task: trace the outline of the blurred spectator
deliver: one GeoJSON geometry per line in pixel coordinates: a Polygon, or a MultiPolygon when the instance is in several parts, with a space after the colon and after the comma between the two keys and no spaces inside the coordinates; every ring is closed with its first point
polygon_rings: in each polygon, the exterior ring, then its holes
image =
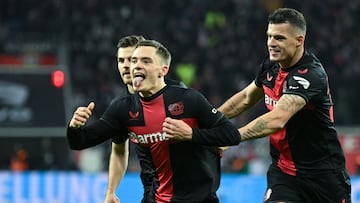
{"type": "Polygon", "coordinates": [[[176,68],[175,66],[176,73],[179,78],[187,87],[191,87],[194,80],[196,76],[196,68],[194,64],[188,63],[179,63],[181,64],[177,64],[176,68]]]}
{"type": "Polygon", "coordinates": [[[104,170],[103,157],[103,150],[98,147],[93,147],[80,151],[79,154],[79,163],[78,168],[79,166],[80,171],[85,172],[99,172],[104,170]]]}
{"type": "Polygon", "coordinates": [[[55,156],[52,144],[52,140],[49,138],[45,137],[41,139],[41,161],[37,167],[38,168],[44,170],[54,170],[59,168],[57,164],[59,164],[58,163],[55,156]]]}
{"type": "Polygon", "coordinates": [[[29,169],[28,154],[27,150],[21,146],[19,145],[18,147],[16,144],[14,151],[14,153],[11,158],[10,163],[10,170],[17,172],[19,172],[24,171],[29,169]]]}

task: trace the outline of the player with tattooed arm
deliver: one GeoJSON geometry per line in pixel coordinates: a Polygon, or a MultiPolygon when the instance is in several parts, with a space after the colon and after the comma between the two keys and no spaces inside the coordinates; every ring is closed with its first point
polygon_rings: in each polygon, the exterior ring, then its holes
{"type": "MultiPolygon", "coordinates": [[[[324,68],[318,58],[304,47],[306,31],[306,22],[302,13],[290,8],[279,8],[269,15],[267,31],[267,37],[268,57],[263,61],[254,81],[245,88],[231,97],[218,109],[228,117],[232,118],[239,115],[256,104],[259,100],[263,99],[269,112],[265,113],[239,129],[241,141],[249,140],[269,136],[270,142],[270,153],[272,161],[267,173],[267,190],[264,197],[264,203],[302,203],[306,202],[327,203],[351,203],[351,187],[349,175],[345,167],[345,157],[334,125],[333,104],[330,93],[327,75],[324,68]]],[[[167,138],[181,140],[191,140],[206,145],[219,145],[218,138],[213,135],[205,136],[193,133],[194,129],[179,120],[167,118],[162,126],[167,138]]]]}

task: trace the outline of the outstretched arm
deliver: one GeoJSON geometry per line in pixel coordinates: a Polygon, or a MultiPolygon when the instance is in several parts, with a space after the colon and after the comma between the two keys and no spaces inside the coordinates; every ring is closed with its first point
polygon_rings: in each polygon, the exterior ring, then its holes
{"type": "Polygon", "coordinates": [[[120,202],[118,198],[115,193],[117,188],[121,181],[126,171],[128,165],[129,147],[129,142],[128,140],[125,142],[120,144],[114,143],[112,143],[112,151],[110,156],[109,167],[109,171],[108,184],[106,193],[105,202],[103,203],[116,203],[120,202]]]}
{"type": "Polygon", "coordinates": [[[251,107],[255,104],[262,98],[264,94],[262,89],[256,86],[254,82],[250,83],[246,88],[232,96],[219,107],[218,110],[223,113],[226,117],[231,118],[235,117],[239,115],[251,107]]]}
{"type": "Polygon", "coordinates": [[[269,135],[285,127],[286,124],[293,115],[303,108],[306,104],[305,99],[300,96],[296,95],[288,94],[284,94],[277,103],[273,110],[266,113],[257,118],[246,125],[238,129],[241,135],[241,140],[244,141],[264,137],[269,135]]]}
{"type": "MultiPolygon", "coordinates": [[[[218,110],[223,113],[226,117],[231,118],[238,116],[242,113],[244,112],[259,101],[263,96],[263,90],[260,88],[256,86],[254,82],[253,81],[250,85],[241,91],[232,96],[219,107],[218,110]]],[[[218,147],[218,150],[221,152],[225,151],[229,149],[229,145],[224,147],[218,147]]]]}
{"type": "MultiPolygon", "coordinates": [[[[206,129],[192,128],[182,120],[174,119],[170,118],[166,118],[163,124],[163,129],[164,135],[167,139],[171,139],[183,141],[191,140],[196,143],[211,146],[219,146],[219,147],[236,145],[240,143],[240,137],[239,132],[233,124],[227,119],[223,117],[221,122],[217,125],[213,127],[206,129]]],[[[226,150],[226,148],[219,148],[219,151],[226,150]]]]}
{"type": "MultiPolygon", "coordinates": [[[[301,109],[305,106],[306,102],[305,99],[300,96],[296,95],[284,94],[277,103],[273,110],[269,112],[262,115],[241,128],[238,129],[241,142],[244,141],[264,137],[269,135],[284,127],[290,118],[301,109]]],[[[183,121],[174,119],[166,118],[166,119],[163,125],[163,130],[167,138],[175,140],[192,140],[197,142],[201,144],[217,146],[226,146],[222,140],[225,137],[224,134],[218,133],[207,133],[199,132],[203,129],[194,129],[189,126],[183,121]]]]}
{"type": "Polygon", "coordinates": [[[92,114],[92,110],[94,109],[94,103],[92,102],[86,107],[78,107],[76,111],[75,111],[67,129],[67,140],[69,145],[72,150],[80,150],[94,146],[104,142],[109,139],[119,134],[121,129],[116,129],[112,127],[107,123],[103,120],[97,120],[92,123],[85,126],[85,125],[92,114]]]}

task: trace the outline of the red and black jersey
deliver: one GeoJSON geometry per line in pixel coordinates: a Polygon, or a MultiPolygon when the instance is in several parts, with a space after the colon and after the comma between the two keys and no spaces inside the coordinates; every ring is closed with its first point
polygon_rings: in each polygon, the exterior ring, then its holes
{"type": "Polygon", "coordinates": [[[147,165],[152,165],[156,174],[158,180],[158,184],[154,184],[155,202],[217,202],[216,191],[218,189],[220,181],[220,158],[217,152],[215,152],[211,146],[203,146],[191,141],[181,142],[174,142],[166,140],[162,132],[162,125],[166,117],[170,117],[182,120],[192,127],[201,129],[196,131],[197,134],[210,134],[214,135],[225,145],[232,145],[240,143],[239,133],[235,126],[219,112],[196,90],[183,88],[175,86],[168,85],[156,94],[147,98],[141,98],[138,94],[130,95],[126,97],[120,97],[112,101],[100,120],[79,129],[69,129],[68,133],[80,136],[88,135],[95,136],[94,134],[115,137],[113,141],[119,143],[125,141],[128,137],[122,136],[125,128],[128,132],[129,138],[134,143],[142,147],[144,155],[144,160],[139,161],[152,161],[147,165]]]}
{"type": "MultiPolygon", "coordinates": [[[[156,188],[160,187],[159,186],[159,182],[157,174],[155,170],[154,169],[153,163],[149,147],[143,146],[136,144],[134,144],[135,151],[137,155],[139,161],[140,169],[141,167],[140,173],[141,183],[142,181],[144,191],[143,198],[141,202],[144,203],[154,201],[154,195],[156,192],[156,188]]],[[[165,78],[165,83],[169,85],[174,85],[182,87],[187,87],[182,82],[165,78]]]]}
{"type": "Polygon", "coordinates": [[[285,173],[292,175],[317,173],[330,170],[345,168],[345,158],[334,126],[333,109],[333,104],[330,93],[327,74],[319,60],[311,53],[305,52],[300,61],[291,68],[282,69],[278,63],[270,62],[268,58],[263,62],[255,80],[255,84],[259,87],[263,88],[265,95],[264,101],[267,108],[271,111],[283,94],[293,94],[298,95],[305,99],[307,103],[305,107],[294,115],[288,122],[284,128],[270,135],[270,153],[274,163],[285,173]]]}

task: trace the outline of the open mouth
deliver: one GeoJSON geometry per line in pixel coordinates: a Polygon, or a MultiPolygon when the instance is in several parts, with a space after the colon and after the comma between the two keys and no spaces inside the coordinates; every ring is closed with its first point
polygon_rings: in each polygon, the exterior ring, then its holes
{"type": "Polygon", "coordinates": [[[133,81],[133,86],[136,87],[140,87],[140,86],[142,82],[145,78],[145,75],[141,73],[135,73],[134,76],[133,80],[132,83],[133,81]]]}

